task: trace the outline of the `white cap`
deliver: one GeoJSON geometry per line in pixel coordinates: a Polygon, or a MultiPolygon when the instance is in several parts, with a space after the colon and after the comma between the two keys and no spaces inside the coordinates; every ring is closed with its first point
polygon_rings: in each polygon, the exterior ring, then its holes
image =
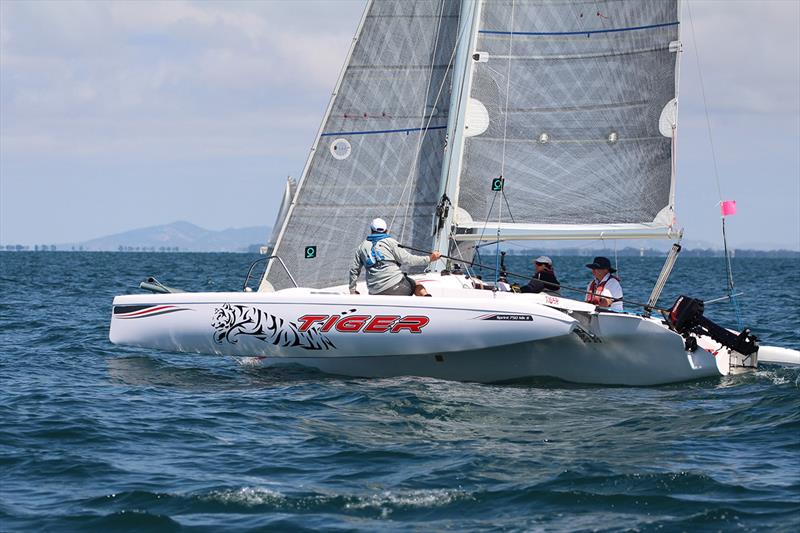
{"type": "Polygon", "coordinates": [[[552,265],[552,261],[550,257],[546,256],[539,256],[535,261],[536,263],[540,263],[552,265]]]}
{"type": "Polygon", "coordinates": [[[387,231],[387,223],[383,219],[379,218],[374,218],[371,223],[371,231],[379,233],[387,231]]]}

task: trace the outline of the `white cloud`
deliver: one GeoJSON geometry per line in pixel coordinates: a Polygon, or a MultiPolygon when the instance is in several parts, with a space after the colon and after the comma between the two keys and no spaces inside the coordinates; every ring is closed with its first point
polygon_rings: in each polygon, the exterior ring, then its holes
{"type": "Polygon", "coordinates": [[[276,142],[263,143],[264,137],[285,135],[285,128],[314,132],[318,117],[309,128],[308,111],[318,112],[320,95],[329,94],[348,48],[362,3],[338,4],[323,2],[53,2],[2,2],[0,63],[2,116],[0,127],[3,156],[34,153],[46,147],[49,153],[95,153],[115,150],[118,156],[161,157],[166,152],[159,147],[170,146],[176,155],[197,153],[198,145],[254,147],[242,138],[260,128],[263,153],[276,142]],[[147,132],[158,143],[142,142],[135,132],[147,132]],[[201,132],[210,132],[207,141],[201,140],[201,132]],[[228,131],[223,138],[213,132],[228,131]],[[282,124],[281,134],[273,125],[282,124]]]}
{"type": "Polygon", "coordinates": [[[714,0],[690,0],[684,3],[681,33],[685,45],[682,60],[683,89],[699,93],[699,83],[696,72],[695,46],[699,54],[710,107],[718,111],[766,113],[800,113],[800,2],[793,0],[730,1],[714,0]],[[692,19],[697,43],[692,36],[692,19]]]}

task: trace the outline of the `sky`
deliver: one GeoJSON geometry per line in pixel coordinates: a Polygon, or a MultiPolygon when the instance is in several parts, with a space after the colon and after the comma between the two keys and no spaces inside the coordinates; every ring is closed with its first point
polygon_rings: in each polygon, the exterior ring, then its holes
{"type": "MultiPolygon", "coordinates": [[[[131,229],[185,220],[211,230],[273,224],[287,175],[300,175],[365,5],[362,0],[240,2],[36,1],[0,0],[0,244],[35,244],[76,242],[131,229]]],[[[737,200],[738,213],[727,220],[729,243],[739,247],[800,249],[800,2],[793,0],[691,0],[691,17],[698,42],[693,40],[686,4],[683,8],[681,29],[684,46],[680,74],[677,191],[677,217],[689,240],[721,244],[718,192],[695,52],[699,53],[722,197],[737,200]]]]}

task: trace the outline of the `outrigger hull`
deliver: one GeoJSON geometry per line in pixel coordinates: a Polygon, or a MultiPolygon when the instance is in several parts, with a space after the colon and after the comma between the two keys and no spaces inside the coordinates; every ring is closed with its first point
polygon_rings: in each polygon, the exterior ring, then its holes
{"type": "Polygon", "coordinates": [[[261,358],[266,365],[299,364],[334,374],[363,377],[422,376],[462,381],[491,382],[550,376],[572,382],[615,385],[654,385],[728,374],[728,363],[704,349],[686,350],[683,338],[658,320],[627,314],[595,311],[594,306],[553,296],[500,293],[455,287],[455,278],[437,283],[425,280],[434,298],[367,296],[297,288],[270,293],[188,293],[118,296],[114,301],[110,334],[111,342],[161,350],[261,358]]]}

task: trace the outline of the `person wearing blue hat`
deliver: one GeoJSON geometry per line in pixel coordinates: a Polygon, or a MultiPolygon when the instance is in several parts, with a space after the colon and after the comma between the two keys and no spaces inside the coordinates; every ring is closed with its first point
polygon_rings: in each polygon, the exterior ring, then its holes
{"type": "Polygon", "coordinates": [[[593,262],[586,265],[586,267],[592,270],[593,278],[587,287],[587,293],[585,301],[601,307],[606,307],[613,311],[623,311],[623,292],[619,278],[613,275],[617,270],[611,266],[610,260],[605,257],[599,256],[594,258],[593,262]]]}
{"type": "Polygon", "coordinates": [[[387,233],[388,229],[387,223],[382,218],[377,218],[372,221],[370,228],[371,233],[356,251],[350,268],[349,289],[351,294],[359,294],[355,287],[363,267],[366,269],[366,281],[369,294],[374,295],[404,295],[429,296],[424,286],[416,282],[401,271],[401,265],[407,267],[421,267],[438,260],[442,255],[436,250],[428,256],[418,256],[411,254],[400,247],[398,242],[387,233]]]}
{"type": "Polygon", "coordinates": [[[534,261],[535,271],[530,282],[519,290],[523,293],[537,293],[544,292],[557,295],[560,295],[560,284],[555,275],[551,258],[547,256],[540,256],[534,261]]]}

